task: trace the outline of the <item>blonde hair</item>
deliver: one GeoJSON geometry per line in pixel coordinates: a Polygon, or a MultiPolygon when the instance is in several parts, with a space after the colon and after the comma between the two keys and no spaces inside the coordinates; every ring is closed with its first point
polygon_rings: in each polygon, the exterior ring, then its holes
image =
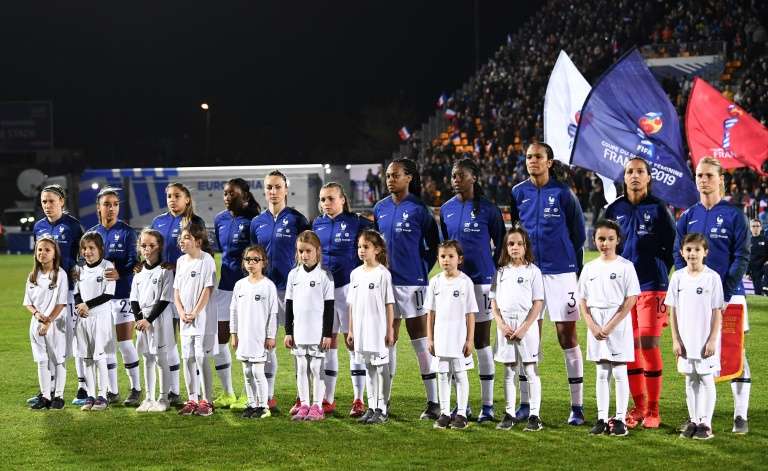
{"type": "MultiPolygon", "coordinates": [[[[164,265],[162,257],[164,248],[164,238],[160,232],[152,228],[146,227],[138,235],[136,244],[137,256],[141,262],[146,261],[141,258],[141,240],[144,235],[154,237],[158,244],[159,256],[158,262],[164,265]]],[[[134,272],[139,273],[143,268],[144,263],[137,263],[134,267],[134,272]]]]}
{"type": "Polygon", "coordinates": [[[724,171],[721,162],[717,159],[711,156],[706,156],[701,159],[697,165],[706,164],[712,166],[717,167],[718,171],[718,174],[721,178],[719,189],[720,189],[720,196],[724,197],[726,193],[725,184],[724,177],[723,179],[724,171]]]}
{"type": "Polygon", "coordinates": [[[37,276],[42,270],[42,264],[37,259],[36,249],[43,242],[51,244],[54,249],[54,257],[52,265],[51,287],[55,287],[58,280],[58,273],[61,261],[61,255],[59,246],[53,238],[47,234],[35,240],[33,255],[34,254],[33,260],[34,259],[33,269],[30,273],[28,278],[31,283],[35,285],[37,284],[37,276]]]}
{"type": "Polygon", "coordinates": [[[296,241],[296,245],[297,247],[295,259],[296,258],[297,267],[301,263],[298,251],[298,243],[306,243],[312,245],[316,249],[317,253],[317,264],[320,265],[322,264],[322,248],[320,240],[316,233],[311,230],[305,230],[298,235],[296,241]]]}

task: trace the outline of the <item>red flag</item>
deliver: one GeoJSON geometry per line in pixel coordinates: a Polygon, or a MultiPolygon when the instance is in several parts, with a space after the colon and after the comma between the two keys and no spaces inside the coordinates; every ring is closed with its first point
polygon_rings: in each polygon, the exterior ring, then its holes
{"type": "Polygon", "coordinates": [[[744,306],[739,304],[729,304],[722,314],[721,341],[720,355],[721,369],[716,381],[725,381],[738,377],[742,374],[743,366],[744,331],[743,326],[744,306]]]}
{"type": "Polygon", "coordinates": [[[723,97],[720,92],[705,81],[697,77],[694,82],[687,107],[685,125],[688,144],[694,167],[702,157],[710,156],[717,158],[725,169],[749,166],[762,175],[762,165],[768,157],[768,130],[742,108],[723,97]]]}

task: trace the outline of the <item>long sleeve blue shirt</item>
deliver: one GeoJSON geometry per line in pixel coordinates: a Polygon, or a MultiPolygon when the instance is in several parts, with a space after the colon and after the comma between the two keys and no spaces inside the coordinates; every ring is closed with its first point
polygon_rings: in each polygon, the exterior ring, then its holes
{"type": "Polygon", "coordinates": [[[705,264],[720,275],[723,283],[723,292],[726,302],[732,295],[745,295],[742,280],[747,267],[750,255],[751,233],[749,229],[746,217],[742,210],[723,200],[708,210],[699,202],[690,207],[682,214],[677,222],[677,235],[674,248],[675,265],[677,269],[683,268],[686,264],[680,253],[681,243],[687,233],[701,233],[707,238],[709,245],[708,254],[705,259],[705,264]]]}
{"type": "Polygon", "coordinates": [[[111,228],[107,229],[99,223],[88,230],[94,231],[100,234],[104,243],[105,252],[104,258],[112,262],[120,276],[116,283],[114,299],[126,299],[130,297],[130,292],[133,275],[133,269],[137,261],[137,236],[135,231],[123,221],[118,221],[111,228]]]}
{"type": "Polygon", "coordinates": [[[443,240],[451,239],[459,241],[464,253],[464,262],[462,271],[470,277],[475,284],[491,284],[496,270],[496,262],[501,254],[505,228],[503,218],[498,207],[485,198],[479,198],[475,201],[462,201],[455,195],[440,208],[440,224],[443,240]]]}
{"type": "Polygon", "coordinates": [[[258,216],[252,219],[250,227],[250,241],[265,248],[269,262],[267,273],[268,278],[274,282],[278,290],[285,290],[288,273],[295,266],[296,240],[299,233],[311,228],[305,216],[293,208],[285,207],[276,217],[268,210],[263,212],[258,216]]]}
{"type": "Polygon", "coordinates": [[[322,266],[333,275],[334,285],[337,289],[349,284],[351,271],[362,263],[357,256],[357,237],[363,231],[372,227],[372,223],[356,214],[348,212],[343,212],[332,218],[326,215],[319,216],[313,222],[312,229],[320,238],[323,254],[322,266]]]}
{"type": "Polygon", "coordinates": [[[79,243],[83,230],[78,220],[70,215],[65,213],[57,221],[51,222],[46,218],[38,220],[34,225],[33,229],[35,240],[39,238],[47,235],[51,237],[55,240],[59,247],[61,255],[61,267],[66,272],[68,277],[70,291],[75,287],[70,275],[71,270],[77,263],[79,255],[79,243]]]}
{"type": "Polygon", "coordinates": [[[250,226],[252,218],[239,215],[234,217],[227,209],[216,215],[214,222],[214,232],[216,241],[222,254],[221,261],[221,274],[218,288],[227,291],[232,291],[236,282],[245,276],[242,266],[242,258],[243,252],[250,244],[250,226]]]}
{"type": "Polygon", "coordinates": [[[437,259],[437,246],[439,242],[438,228],[432,213],[418,197],[410,194],[397,205],[390,195],[379,201],[374,208],[375,227],[382,235],[386,242],[388,252],[390,269],[394,286],[428,286],[428,274],[437,259]]]}
{"type": "Polygon", "coordinates": [[[653,194],[649,194],[636,205],[631,203],[626,196],[621,196],[606,208],[604,217],[618,223],[621,228],[621,239],[617,253],[634,264],[640,284],[641,291],[666,291],[668,284],[668,276],[674,260],[675,223],[664,202],[653,194]]]}
{"type": "MultiPolygon", "coordinates": [[[[163,256],[163,262],[176,266],[175,265],[178,259],[183,254],[178,244],[178,239],[181,232],[184,228],[182,225],[183,215],[174,216],[171,212],[166,212],[155,217],[151,224],[151,228],[160,232],[164,239],[163,256]]],[[[195,224],[205,228],[205,221],[196,215],[191,218],[190,224],[195,224]]]]}
{"type": "Polygon", "coordinates": [[[543,274],[558,274],[572,272],[579,272],[582,264],[583,247],[586,237],[583,214],[579,202],[566,184],[550,178],[546,185],[539,188],[528,179],[513,187],[510,208],[512,222],[520,221],[532,240],[535,262],[543,274]]]}

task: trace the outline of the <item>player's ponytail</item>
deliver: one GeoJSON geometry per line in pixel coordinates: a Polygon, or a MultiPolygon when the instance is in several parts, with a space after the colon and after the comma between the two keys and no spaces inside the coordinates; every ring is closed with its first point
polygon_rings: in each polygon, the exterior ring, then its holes
{"type": "Polygon", "coordinates": [[[408,189],[409,193],[421,198],[421,187],[420,176],[417,164],[411,159],[405,157],[401,157],[392,161],[392,164],[397,164],[401,166],[405,174],[412,176],[408,189]]]}
{"type": "Polygon", "coordinates": [[[243,194],[244,198],[245,206],[238,211],[241,215],[247,218],[252,218],[261,213],[261,207],[250,190],[250,187],[247,181],[238,177],[228,180],[226,184],[230,186],[237,186],[243,194]]]}

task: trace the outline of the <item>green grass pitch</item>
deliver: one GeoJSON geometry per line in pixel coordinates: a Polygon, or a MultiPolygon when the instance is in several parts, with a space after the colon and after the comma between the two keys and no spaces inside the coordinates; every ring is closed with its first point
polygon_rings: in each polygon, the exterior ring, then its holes
{"type": "MultiPolygon", "coordinates": [[[[537,433],[523,433],[520,427],[504,433],[489,425],[474,424],[465,431],[433,430],[431,422],[417,420],[425,399],[416,361],[403,326],[393,393],[391,422],[382,426],[363,426],[346,417],[351,398],[347,353],[341,346],[337,401],[340,409],[336,416],[319,423],[293,423],[285,416],[296,394],[293,366],[286,349],[279,347],[278,399],[283,414],[261,421],[241,419],[227,410],[219,410],[211,417],[181,417],[172,412],[164,414],[137,414],[135,410],[118,406],[101,413],[84,413],[69,404],[77,387],[73,364],[69,362],[64,411],[29,411],[24,400],[37,391],[36,369],[31,357],[28,336],[29,314],[21,307],[24,278],[31,266],[31,256],[0,256],[0,468],[5,469],[34,468],[121,469],[133,468],[166,469],[397,469],[410,468],[497,469],[508,468],[683,469],[765,469],[768,421],[766,416],[768,360],[767,298],[748,297],[752,331],[746,339],[754,379],[750,410],[750,434],[741,437],[730,434],[733,406],[729,383],[719,384],[714,424],[715,439],[705,442],[679,439],[675,428],[686,418],[683,377],[675,372],[668,329],[662,340],[665,370],[661,407],[663,426],[658,430],[635,430],[624,438],[588,436],[588,427],[570,427],[564,423],[570,407],[563,357],[552,325],[545,321],[541,370],[543,390],[542,417],[545,429],[537,433]]],[[[589,422],[595,419],[594,365],[585,363],[585,411],[589,422]]],[[[475,412],[480,409],[477,370],[470,372],[470,402],[475,412]]],[[[503,412],[502,368],[497,369],[495,399],[497,416],[503,412]]],[[[242,391],[242,371],[234,360],[233,376],[236,391],[242,391]]],[[[123,394],[129,385],[121,363],[119,377],[123,394]]],[[[579,338],[583,348],[586,342],[583,323],[579,324],[579,338]]]]}

